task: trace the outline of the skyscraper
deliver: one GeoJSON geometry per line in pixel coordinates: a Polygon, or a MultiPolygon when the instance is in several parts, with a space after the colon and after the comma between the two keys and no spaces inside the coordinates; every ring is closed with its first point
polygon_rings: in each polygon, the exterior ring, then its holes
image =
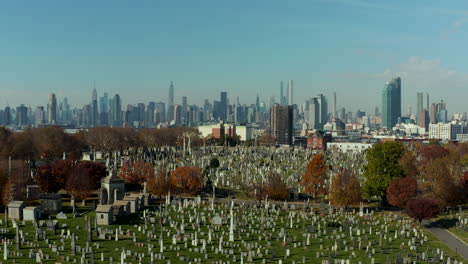
{"type": "Polygon", "coordinates": [[[271,133],[276,139],[276,143],[279,144],[291,145],[293,136],[293,105],[284,106],[276,104],[270,110],[270,127],[271,133]]]}
{"type": "Polygon", "coordinates": [[[99,115],[98,110],[97,93],[96,88],[94,88],[92,94],[92,100],[91,104],[92,112],[91,126],[93,127],[97,127],[98,123],[98,121],[99,115]]]}
{"type": "Polygon", "coordinates": [[[172,107],[174,108],[173,112],[174,110],[174,122],[176,126],[177,124],[177,126],[181,124],[181,109],[182,107],[180,105],[176,104],[172,107]]]}
{"type": "Polygon", "coordinates": [[[24,126],[28,125],[28,116],[27,118],[28,112],[28,108],[22,104],[20,106],[16,108],[16,124],[19,126],[24,126]]]}
{"type": "Polygon", "coordinates": [[[221,92],[220,97],[220,105],[219,114],[220,120],[227,121],[227,92],[221,92]]]}
{"type": "Polygon", "coordinates": [[[8,106],[6,107],[5,108],[5,109],[3,113],[4,117],[3,115],[3,124],[7,126],[11,124],[11,111],[9,106],[8,106]]]}
{"type": "Polygon", "coordinates": [[[317,96],[317,100],[319,105],[318,122],[318,128],[323,129],[323,126],[327,123],[328,119],[328,102],[326,98],[323,94],[318,94],[317,96]]]}
{"type": "Polygon", "coordinates": [[[113,107],[112,114],[112,126],[113,126],[117,127],[122,126],[122,104],[120,96],[117,94],[116,93],[112,101],[112,109],[113,107]]]}
{"type": "Polygon", "coordinates": [[[41,125],[45,123],[46,122],[45,118],[45,114],[44,107],[42,106],[37,106],[37,107],[34,113],[35,124],[37,125],[41,125]]]}
{"type": "Polygon", "coordinates": [[[294,103],[294,82],[293,80],[289,80],[288,97],[288,103],[289,105],[293,105],[294,103]]]}
{"type": "Polygon", "coordinates": [[[308,119],[308,128],[311,129],[318,129],[319,127],[319,121],[320,105],[317,98],[315,97],[309,100],[308,119]]]}
{"type": "Polygon", "coordinates": [[[383,91],[382,102],[382,127],[389,129],[392,129],[397,123],[399,117],[401,117],[401,77],[396,77],[386,84],[383,91]]]}
{"type": "Polygon", "coordinates": [[[418,92],[417,95],[417,103],[416,108],[417,122],[420,123],[421,119],[421,115],[423,111],[423,94],[422,92],[418,92]]]}
{"type": "Polygon", "coordinates": [[[99,120],[99,124],[103,126],[109,125],[109,102],[108,93],[104,93],[104,94],[99,100],[100,107],[99,120]]]}
{"type": "Polygon", "coordinates": [[[284,83],[282,80],[280,83],[280,98],[279,103],[280,105],[284,105],[285,104],[284,101],[284,83]]]}
{"type": "Polygon", "coordinates": [[[172,80],[169,87],[168,104],[168,109],[167,118],[169,122],[173,120],[174,120],[174,86],[172,80]]]}
{"type": "Polygon", "coordinates": [[[57,101],[56,96],[53,92],[49,97],[48,114],[48,120],[49,124],[56,124],[57,122],[57,101]]]}
{"type": "Polygon", "coordinates": [[[333,111],[332,118],[334,118],[335,120],[336,116],[336,102],[337,104],[336,92],[334,92],[333,95],[333,111]]]}

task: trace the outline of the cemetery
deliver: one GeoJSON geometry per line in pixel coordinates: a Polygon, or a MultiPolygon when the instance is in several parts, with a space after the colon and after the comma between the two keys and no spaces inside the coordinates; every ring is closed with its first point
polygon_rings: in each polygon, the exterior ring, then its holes
{"type": "Polygon", "coordinates": [[[411,219],[401,214],[385,213],[362,208],[354,211],[335,210],[327,206],[314,208],[304,203],[301,207],[285,203],[276,203],[266,200],[253,204],[239,202],[217,203],[197,197],[192,199],[167,199],[160,204],[151,205],[124,218],[119,218],[111,225],[101,222],[101,214],[111,218],[113,213],[110,205],[99,205],[96,211],[89,207],[80,208],[80,217],[70,214],[33,221],[5,218],[0,229],[3,245],[1,250],[4,263],[66,263],[260,263],[462,263],[461,259],[435,239],[411,219]]]}
{"type": "MultiPolygon", "coordinates": [[[[360,192],[369,181],[365,169],[369,162],[364,153],[319,152],[300,148],[225,146],[206,146],[192,147],[190,140],[184,137],[178,146],[168,146],[149,148],[128,148],[124,150],[88,150],[77,159],[69,153],[63,153],[63,157],[27,173],[35,181],[24,188],[27,197],[18,195],[5,206],[5,213],[0,215],[0,263],[177,263],[344,263],[467,263],[464,258],[428,230],[421,221],[433,217],[437,214],[409,217],[406,211],[386,210],[379,203],[378,194],[364,199],[360,192]],[[358,192],[357,199],[342,202],[334,192],[334,184],[343,174],[344,167],[350,175],[356,176],[358,192]],[[305,177],[316,164],[324,167],[324,177],[309,190],[305,185],[305,177]],[[50,176],[55,171],[65,170],[72,166],[66,183],[52,184],[51,179],[59,179],[60,174],[50,176]],[[87,175],[93,182],[84,181],[82,175],[87,175]],[[194,182],[190,177],[202,179],[194,182]],[[278,179],[277,185],[270,184],[278,179]]],[[[467,238],[467,211],[460,210],[437,218],[452,221],[448,229],[462,238],[467,238]]],[[[344,190],[344,196],[351,196],[349,184],[344,190]]]]}

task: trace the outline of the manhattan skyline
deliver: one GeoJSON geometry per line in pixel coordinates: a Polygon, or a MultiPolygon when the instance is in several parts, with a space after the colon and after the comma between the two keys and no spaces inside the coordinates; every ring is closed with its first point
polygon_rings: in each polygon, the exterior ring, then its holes
{"type": "Polygon", "coordinates": [[[380,105],[382,89],[388,80],[398,76],[402,77],[402,112],[407,114],[409,106],[415,107],[417,92],[429,92],[433,102],[443,99],[450,107],[450,113],[465,112],[468,93],[468,67],[461,56],[467,43],[466,30],[468,4],[461,2],[451,2],[451,6],[432,1],[422,3],[377,3],[366,1],[295,1],[291,3],[276,1],[239,1],[235,3],[208,1],[193,3],[189,1],[177,1],[166,3],[140,0],[137,4],[114,1],[68,3],[46,0],[39,3],[33,1],[4,3],[0,5],[0,57],[4,63],[0,67],[1,109],[7,105],[46,105],[49,93],[55,93],[59,99],[68,96],[71,105],[87,104],[95,81],[98,94],[118,94],[125,99],[124,104],[151,101],[168,101],[167,87],[172,79],[175,87],[174,104],[180,104],[183,96],[187,96],[190,104],[202,104],[204,99],[216,99],[221,91],[227,91],[232,102],[237,96],[244,103],[254,103],[257,92],[266,103],[271,95],[279,101],[280,81],[294,80],[294,103],[321,93],[331,98],[333,92],[337,92],[338,106],[369,111],[380,105]]]}

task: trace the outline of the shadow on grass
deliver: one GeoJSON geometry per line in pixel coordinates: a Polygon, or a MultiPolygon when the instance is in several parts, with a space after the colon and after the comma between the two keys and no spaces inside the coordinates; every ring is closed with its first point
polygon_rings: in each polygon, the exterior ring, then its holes
{"type": "Polygon", "coordinates": [[[440,219],[436,221],[436,225],[437,224],[445,228],[450,228],[456,226],[456,224],[458,221],[457,219],[453,218],[451,219],[440,219]]]}

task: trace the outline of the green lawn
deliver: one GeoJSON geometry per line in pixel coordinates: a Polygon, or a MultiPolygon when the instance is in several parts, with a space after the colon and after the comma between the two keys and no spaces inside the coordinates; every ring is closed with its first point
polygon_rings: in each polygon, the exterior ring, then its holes
{"type": "MultiPolygon", "coordinates": [[[[212,263],[218,260],[230,261],[231,263],[240,262],[241,252],[244,253],[243,260],[247,264],[249,250],[253,251],[252,255],[253,261],[260,264],[264,258],[267,263],[277,263],[281,258],[285,264],[295,262],[317,263],[329,259],[350,259],[351,263],[370,263],[372,258],[378,263],[386,263],[389,259],[393,264],[397,256],[410,258],[416,261],[416,255],[425,252],[432,258],[437,248],[444,250],[446,255],[456,256],[452,251],[426,231],[420,229],[419,225],[403,215],[391,213],[379,213],[362,217],[355,213],[343,213],[339,212],[329,215],[328,211],[313,213],[295,210],[282,210],[282,206],[276,206],[277,210],[236,206],[234,211],[236,226],[234,233],[235,242],[229,242],[229,206],[217,205],[214,212],[210,210],[209,203],[200,207],[190,205],[179,210],[179,206],[164,207],[162,215],[163,228],[161,231],[159,212],[152,216],[154,224],[149,223],[146,230],[138,231],[138,225],[145,226],[140,213],[121,219],[120,223],[105,228],[112,230],[119,228],[136,233],[137,243],[134,242],[132,236],[120,236],[119,241],[112,240],[99,240],[95,233],[91,243],[94,253],[95,263],[109,263],[109,257],[113,258],[114,263],[120,263],[120,257],[123,249],[132,251],[132,256],[127,257],[126,263],[139,263],[139,258],[134,254],[145,255],[142,263],[150,263],[148,245],[152,245],[154,253],[160,253],[159,235],[163,233],[164,261],[155,259],[154,263],[166,263],[168,259],[173,263],[187,263],[199,257],[204,263],[212,263]],[[210,220],[216,215],[225,217],[223,225],[215,227],[210,220]],[[411,249],[408,245],[415,230],[419,237],[414,240],[417,250],[411,249]],[[202,239],[206,239],[206,253],[195,252],[195,248],[202,249],[202,239]],[[222,246],[224,253],[218,252],[220,236],[224,239],[222,246]],[[172,245],[172,235],[179,232],[176,245],[172,245]],[[197,232],[198,246],[192,246],[195,236],[197,232]],[[212,242],[208,243],[208,235],[211,228],[212,242]],[[307,233],[310,233],[309,245],[307,245],[307,233]],[[104,254],[104,262],[100,261],[101,253],[104,254]],[[350,226],[353,234],[352,240],[350,236],[350,226]],[[285,256],[288,249],[290,253],[289,257],[285,256]],[[285,238],[281,237],[281,233],[286,234],[285,238]],[[393,238],[398,231],[398,238],[393,238]],[[150,238],[151,233],[157,236],[150,238]],[[183,223],[184,231],[180,231],[183,223]],[[338,247],[334,250],[335,242],[338,247]]],[[[64,250],[57,254],[47,247],[45,241],[35,241],[35,230],[29,221],[25,226],[21,226],[26,241],[33,241],[31,245],[23,244],[20,251],[24,256],[10,256],[9,260],[15,259],[16,263],[28,263],[35,262],[35,258],[29,259],[28,254],[32,247],[36,251],[40,248],[44,254],[48,254],[50,258],[43,263],[67,262],[65,256],[70,256],[69,262],[80,261],[82,253],[71,255],[71,241],[62,235],[59,228],[54,235],[51,230],[46,230],[49,243],[64,246],[64,250]]],[[[66,224],[72,233],[78,236],[77,245],[85,248],[87,235],[84,217],[73,218],[69,213],[67,220],[59,220],[60,225],[66,224]]],[[[9,221],[9,232],[5,235],[13,241],[15,232],[9,221]]],[[[15,250],[15,243],[8,245],[11,254],[15,250]]],[[[95,214],[91,212],[84,215],[95,218],[95,214]]],[[[85,254],[86,259],[90,260],[92,254],[85,254]]],[[[87,211],[91,208],[81,208],[81,211],[87,211]]],[[[0,256],[3,257],[3,245],[0,256]]]]}

